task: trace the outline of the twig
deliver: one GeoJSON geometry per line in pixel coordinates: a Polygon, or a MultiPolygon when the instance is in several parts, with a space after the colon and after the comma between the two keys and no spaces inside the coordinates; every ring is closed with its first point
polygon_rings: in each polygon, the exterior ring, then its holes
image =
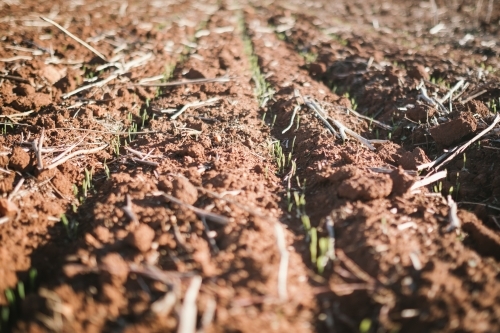
{"type": "MultiPolygon", "coordinates": [[[[145,154],[128,146],[126,146],[125,149],[130,152],[144,160],[144,159],[148,157],[153,157],[160,158],[163,156],[158,156],[147,154],[145,154]]],[[[153,148],[152,152],[154,150],[153,148]]]]}
{"type": "Polygon", "coordinates": [[[51,162],[52,163],[56,162],[62,158],[67,154],[73,149],[79,145],[88,135],[88,133],[84,135],[81,140],[64,150],[63,152],[54,158],[51,162]]]}
{"type": "Polygon", "coordinates": [[[284,302],[288,300],[287,289],[287,282],[288,270],[289,254],[286,248],[286,245],[284,233],[282,226],[278,223],[275,223],[275,233],[277,241],[277,245],[280,253],[280,261],[278,275],[278,293],[280,301],[284,302]]]}
{"type": "MultiPolygon", "coordinates": [[[[30,114],[34,112],[35,111],[27,111],[25,112],[19,113],[7,115],[0,115],[0,118],[5,118],[3,117],[10,118],[15,118],[28,116],[30,114]]],[[[1,74],[0,77],[1,79],[1,74]]]]}
{"type": "Polygon", "coordinates": [[[443,170],[443,171],[436,173],[421,180],[417,181],[410,187],[410,191],[413,191],[419,188],[430,184],[438,180],[446,177],[447,175],[447,170],[443,170]]]}
{"type": "Polygon", "coordinates": [[[186,292],[183,303],[179,319],[179,324],[178,328],[177,333],[195,333],[196,329],[197,307],[196,303],[199,292],[202,282],[201,276],[194,276],[191,280],[191,282],[186,292]]]}
{"type": "Polygon", "coordinates": [[[498,207],[483,203],[471,202],[465,201],[464,201],[457,202],[458,205],[465,204],[473,205],[477,205],[485,207],[486,209],[490,208],[494,210],[500,211],[500,207],[498,207]]]}
{"type": "Polygon", "coordinates": [[[7,199],[9,201],[11,201],[15,196],[20,189],[25,180],[24,178],[21,178],[13,190],[9,195],[7,199]]]}
{"type": "Polygon", "coordinates": [[[228,77],[217,77],[215,78],[206,78],[187,80],[179,81],[175,81],[163,83],[148,83],[140,82],[134,85],[149,87],[164,87],[177,86],[191,84],[217,83],[222,83],[231,81],[232,78],[228,77]]]}
{"type": "Polygon", "coordinates": [[[211,235],[211,231],[208,225],[204,216],[201,216],[200,218],[204,226],[205,233],[209,243],[212,248],[213,253],[216,254],[219,252],[219,249],[214,239],[211,235]]]}
{"type": "Polygon", "coordinates": [[[327,121],[325,113],[321,110],[317,104],[312,101],[306,100],[304,99],[305,104],[310,108],[316,112],[316,114],[325,125],[331,132],[332,134],[337,135],[338,135],[337,131],[333,128],[331,124],[327,121]]]}
{"type": "Polygon", "coordinates": [[[28,61],[33,59],[32,57],[28,56],[27,56],[20,55],[9,58],[0,58],[0,62],[11,62],[19,60],[26,60],[28,61]]]}
{"type": "Polygon", "coordinates": [[[131,199],[129,195],[127,193],[126,198],[126,205],[122,207],[122,209],[133,224],[139,224],[139,221],[136,214],[133,211],[131,199]]]}
{"type": "Polygon", "coordinates": [[[298,106],[295,106],[292,114],[289,126],[282,131],[282,134],[286,133],[293,125],[293,122],[297,112],[300,108],[300,105],[296,105],[298,106]]]}
{"type": "Polygon", "coordinates": [[[132,68],[138,66],[142,63],[150,59],[153,55],[152,53],[148,53],[143,56],[136,59],[132,60],[119,68],[112,73],[106,78],[102,80],[76,89],[61,96],[65,99],[87,89],[94,87],[101,87],[105,85],[119,76],[124,74],[132,68]]]}
{"type": "Polygon", "coordinates": [[[62,96],[63,99],[66,99],[80,92],[88,89],[94,87],[101,87],[118,77],[118,73],[113,73],[106,78],[100,81],[89,84],[90,85],[83,86],[74,90],[63,95],[62,96]]]}
{"type": "Polygon", "coordinates": [[[0,172],[6,173],[7,174],[11,174],[11,171],[3,168],[1,166],[0,168],[0,172]]]}
{"type": "Polygon", "coordinates": [[[457,205],[455,201],[453,200],[451,195],[447,195],[447,202],[449,207],[449,211],[448,218],[449,224],[447,228],[447,232],[449,232],[460,228],[461,224],[461,222],[457,215],[457,205]]]}
{"type": "Polygon", "coordinates": [[[479,139],[494,128],[499,121],[500,123],[500,114],[497,114],[492,123],[492,124],[478,134],[473,138],[467,142],[462,145],[451,154],[442,162],[435,168],[436,171],[443,166],[448,163],[455,157],[459,154],[466,150],[469,146],[479,139]]]}
{"type": "Polygon", "coordinates": [[[180,200],[176,198],[161,191],[156,191],[158,192],[153,192],[153,195],[158,196],[160,195],[163,196],[170,201],[179,205],[187,208],[191,210],[197,214],[197,215],[202,216],[212,221],[213,222],[221,224],[225,224],[229,223],[229,219],[228,218],[218,214],[212,213],[206,210],[195,207],[180,200]]]}
{"type": "Polygon", "coordinates": [[[438,106],[446,113],[448,113],[448,110],[438,101],[434,100],[434,99],[429,97],[427,93],[427,90],[423,81],[420,84],[420,88],[421,94],[417,97],[424,100],[433,106],[438,106]]]}
{"type": "Polygon", "coordinates": [[[495,216],[489,216],[491,217],[493,221],[500,230],[500,224],[496,218],[495,216]]]}
{"type": "Polygon", "coordinates": [[[351,113],[355,115],[355,116],[359,118],[364,119],[376,125],[382,129],[390,131],[392,130],[392,126],[388,125],[374,119],[367,116],[362,115],[356,111],[346,107],[340,107],[346,110],[348,114],[351,113]]]}
{"type": "Polygon", "coordinates": [[[45,169],[49,170],[54,168],[64,163],[68,160],[72,158],[80,155],[91,154],[95,153],[108,147],[108,144],[105,144],[105,145],[92,149],[76,151],[68,155],[64,158],[60,160],[45,167],[45,169]]]}
{"type": "Polygon", "coordinates": [[[331,117],[328,117],[322,107],[318,103],[311,99],[307,97],[303,97],[305,104],[316,112],[317,116],[321,119],[334,135],[337,135],[337,133],[328,121],[329,120],[333,122],[335,126],[339,129],[340,136],[343,141],[347,140],[347,133],[357,139],[361,143],[373,151],[377,149],[366,139],[355,132],[348,128],[339,121],[331,117]]]}
{"type": "Polygon", "coordinates": [[[91,46],[79,38],[74,35],[64,28],[57,23],[49,19],[42,16],[40,16],[41,19],[53,25],[65,33],[70,37],[88,49],[99,57],[103,60],[107,62],[108,61],[106,57],[91,46]]]}
{"type": "Polygon", "coordinates": [[[444,102],[453,95],[453,93],[457,90],[463,85],[465,81],[462,79],[460,80],[459,80],[453,88],[448,91],[448,92],[443,98],[439,99],[439,102],[442,103],[444,102]]]}
{"type": "MultiPolygon", "coordinates": [[[[0,74],[0,78],[6,79],[19,82],[26,83],[30,83],[29,80],[25,79],[21,77],[9,75],[6,75],[0,74]]],[[[8,116],[12,116],[14,115],[10,115],[8,116]]],[[[0,60],[1,62],[1,58],[0,60]]]]}
{"type": "Polygon", "coordinates": [[[192,107],[197,107],[211,104],[219,100],[221,98],[217,97],[215,97],[204,101],[200,101],[189,103],[183,106],[181,109],[171,116],[171,119],[174,120],[178,117],[189,108],[192,107]]]}
{"type": "Polygon", "coordinates": [[[133,161],[137,163],[144,164],[150,166],[156,167],[159,166],[159,163],[151,161],[149,161],[141,159],[133,158],[129,158],[133,161]]]}
{"type": "Polygon", "coordinates": [[[215,312],[217,305],[215,298],[211,297],[207,300],[207,301],[204,312],[201,319],[201,326],[197,333],[201,333],[205,332],[205,331],[212,322],[215,314],[215,312]]]}
{"type": "Polygon", "coordinates": [[[461,101],[462,104],[465,104],[471,100],[474,99],[487,92],[487,90],[483,90],[469,97],[465,100],[461,101]]]}
{"type": "Polygon", "coordinates": [[[158,75],[151,77],[141,79],[138,84],[142,84],[148,82],[161,80],[161,79],[165,78],[165,75],[161,74],[162,75],[158,75]]]}
{"type": "Polygon", "coordinates": [[[44,168],[43,164],[42,155],[42,150],[44,138],[44,135],[45,129],[42,129],[42,131],[39,139],[35,139],[32,144],[33,149],[37,158],[38,168],[38,170],[42,170],[44,168]]]}
{"type": "Polygon", "coordinates": [[[158,316],[162,316],[164,318],[168,317],[169,313],[170,314],[174,307],[177,300],[177,298],[174,292],[173,291],[169,291],[163,296],[151,304],[151,311],[158,316]]]}
{"type": "Polygon", "coordinates": [[[374,285],[376,284],[376,280],[363,270],[353,261],[348,257],[347,256],[342,249],[338,248],[337,247],[336,252],[338,259],[342,261],[347,268],[359,279],[369,284],[370,285],[374,285]]]}

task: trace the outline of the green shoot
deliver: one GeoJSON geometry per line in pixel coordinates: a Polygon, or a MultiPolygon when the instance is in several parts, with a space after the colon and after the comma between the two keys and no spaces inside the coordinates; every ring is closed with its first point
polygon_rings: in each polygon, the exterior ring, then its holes
{"type": "Polygon", "coordinates": [[[15,295],[13,291],[9,288],[8,287],[5,291],[5,296],[9,304],[11,305],[15,303],[15,295]]]}
{"type": "Polygon", "coordinates": [[[20,297],[22,301],[23,300],[25,299],[25,290],[24,283],[21,281],[19,281],[17,286],[19,297],[20,297]]]}
{"type": "Polygon", "coordinates": [[[316,228],[311,228],[310,233],[310,246],[311,260],[313,264],[315,264],[317,260],[317,249],[318,245],[317,232],[316,228]]]}
{"type": "Polygon", "coordinates": [[[37,276],[37,272],[36,268],[31,268],[29,271],[29,276],[30,290],[33,291],[35,290],[35,285],[37,276]]]}
{"type": "Polygon", "coordinates": [[[364,318],[360,323],[359,328],[359,332],[362,333],[368,333],[370,330],[372,325],[372,321],[368,318],[364,318]]]}
{"type": "Polygon", "coordinates": [[[319,244],[320,254],[317,263],[317,268],[319,273],[322,274],[328,262],[328,258],[327,254],[329,246],[329,240],[327,237],[323,237],[319,239],[319,244]]]}

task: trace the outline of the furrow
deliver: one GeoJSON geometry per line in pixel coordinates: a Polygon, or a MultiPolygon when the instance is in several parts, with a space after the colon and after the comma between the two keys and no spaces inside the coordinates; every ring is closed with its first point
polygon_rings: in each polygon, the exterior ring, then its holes
{"type": "MultiPolygon", "coordinates": [[[[262,18],[273,17],[273,13],[258,8],[256,14],[249,8],[247,15],[253,42],[262,72],[276,92],[274,102],[268,105],[272,117],[276,116],[272,133],[279,139],[285,155],[292,150],[285,145],[296,136],[292,157],[297,159],[296,176],[307,183],[305,191],[305,210],[297,211],[296,217],[308,213],[312,227],[292,217],[298,239],[302,241],[303,258],[311,258],[310,265],[321,272],[334,296],[320,296],[317,302],[323,305],[323,313],[332,316],[336,321],[318,322],[319,330],[333,329],[346,330],[368,323],[386,330],[397,329],[409,332],[418,319],[419,329],[428,330],[444,326],[449,329],[456,325],[470,329],[478,323],[473,317],[449,318],[447,314],[459,312],[478,304],[485,311],[497,311],[490,306],[495,302],[489,293],[497,288],[493,282],[496,263],[476,260],[478,254],[460,240],[467,235],[462,231],[457,234],[445,232],[448,210],[446,203],[424,190],[413,193],[407,190],[415,178],[399,169],[384,175],[374,168],[393,163],[387,153],[393,143],[377,144],[377,151],[371,152],[357,143],[350,142],[343,144],[329,133],[320,121],[312,116],[311,110],[301,106],[299,128],[295,126],[283,135],[281,131],[289,125],[295,103],[294,90],[330,104],[329,115],[358,130],[366,129],[369,124],[335,112],[335,107],[343,101],[323,85],[313,80],[305,69],[305,61],[292,46],[280,40],[262,18]],[[481,265],[481,290],[474,300],[460,296],[467,294],[476,270],[467,267],[470,260],[481,265]],[[327,259],[327,248],[317,239],[329,239],[328,224],[334,223],[336,259],[332,262],[327,259]],[[446,310],[438,311],[443,305],[446,310]]],[[[459,215],[469,231],[479,222],[477,217],[461,210],[459,215]]],[[[292,182],[291,191],[300,191],[299,183],[292,182]]],[[[494,240],[489,249],[496,248],[494,240]]]]}

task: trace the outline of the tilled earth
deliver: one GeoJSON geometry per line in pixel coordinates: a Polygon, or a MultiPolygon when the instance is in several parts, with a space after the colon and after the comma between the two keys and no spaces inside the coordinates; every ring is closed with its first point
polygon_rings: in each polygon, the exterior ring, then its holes
{"type": "Polygon", "coordinates": [[[500,328],[500,98],[500,4],[496,1],[296,1],[149,1],[60,1],[0,0],[0,252],[0,331],[30,332],[499,332],[500,328]]]}

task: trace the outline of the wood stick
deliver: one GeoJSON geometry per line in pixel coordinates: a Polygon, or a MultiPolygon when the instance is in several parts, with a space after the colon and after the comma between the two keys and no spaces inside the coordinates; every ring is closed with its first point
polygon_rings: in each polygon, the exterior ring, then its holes
{"type": "Polygon", "coordinates": [[[64,163],[68,160],[72,158],[80,155],[91,154],[95,153],[108,147],[108,144],[105,144],[105,145],[92,149],[76,151],[68,155],[64,158],[50,165],[45,167],[45,169],[49,170],[54,168],[64,163]]]}
{"type": "Polygon", "coordinates": [[[161,195],[163,196],[170,201],[177,204],[187,208],[191,210],[197,214],[197,215],[202,216],[216,223],[223,224],[223,225],[229,223],[229,219],[227,217],[213,213],[203,209],[195,207],[182,201],[179,199],[165,193],[161,191],[158,191],[153,193],[153,195],[161,195]]]}
{"type": "Polygon", "coordinates": [[[447,169],[442,171],[434,174],[416,182],[410,187],[410,191],[412,191],[424,186],[428,185],[447,176],[447,169]]]}
{"type": "Polygon", "coordinates": [[[278,293],[280,301],[284,302],[288,300],[287,287],[288,266],[289,260],[289,254],[286,248],[286,243],[283,228],[278,221],[274,226],[275,228],[275,233],[277,241],[277,245],[280,253],[280,261],[278,275],[278,293]]]}
{"type": "Polygon", "coordinates": [[[196,303],[202,282],[201,276],[194,276],[191,280],[191,282],[186,292],[183,303],[180,315],[178,328],[177,333],[195,333],[196,331],[197,306],[196,303]]]}
{"type": "Polygon", "coordinates": [[[134,85],[149,87],[164,87],[177,86],[190,84],[194,84],[217,83],[222,83],[231,81],[232,78],[228,77],[217,77],[213,78],[207,78],[195,79],[179,81],[175,81],[163,83],[141,83],[141,82],[134,85]]]}
{"type": "Polygon", "coordinates": [[[94,48],[76,36],[74,35],[64,28],[57,23],[50,19],[40,16],[41,19],[53,25],[65,33],[70,37],[88,49],[103,60],[107,62],[108,62],[107,58],[102,54],[94,48]]]}

